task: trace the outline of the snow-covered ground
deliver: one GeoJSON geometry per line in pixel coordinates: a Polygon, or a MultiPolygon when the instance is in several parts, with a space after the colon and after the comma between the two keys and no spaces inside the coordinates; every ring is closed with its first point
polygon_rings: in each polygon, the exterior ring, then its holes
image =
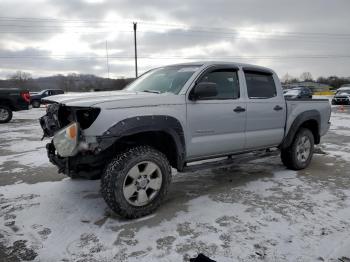
{"type": "Polygon", "coordinates": [[[202,253],[217,261],[340,261],[350,257],[350,112],[333,112],[332,127],[318,151],[327,153],[316,155],[308,169],[298,172],[285,169],[278,157],[261,159],[229,168],[174,175],[173,183],[167,199],[160,209],[154,214],[137,220],[124,220],[110,212],[99,193],[99,181],[73,180],[59,176],[59,181],[49,181],[42,176],[43,170],[47,178],[55,176],[56,170],[47,160],[44,148],[46,141],[40,141],[41,131],[36,119],[45,112],[42,108],[16,113],[14,121],[7,125],[0,125],[0,177],[17,176],[16,180],[10,183],[0,179],[0,218],[0,256],[10,261],[24,260],[45,261],[183,261],[202,253]],[[31,170],[29,182],[24,184],[28,175],[26,170],[31,170]],[[34,170],[40,171],[40,177],[34,170]]]}

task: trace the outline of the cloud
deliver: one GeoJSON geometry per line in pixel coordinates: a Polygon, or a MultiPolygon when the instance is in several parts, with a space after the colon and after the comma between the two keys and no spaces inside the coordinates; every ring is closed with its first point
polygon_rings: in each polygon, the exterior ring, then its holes
{"type": "Polygon", "coordinates": [[[281,75],[288,73],[297,76],[304,71],[310,71],[314,76],[334,74],[344,76],[349,76],[350,57],[325,57],[329,55],[349,55],[350,33],[348,27],[350,20],[348,13],[350,2],[346,0],[330,1],[325,0],[313,1],[260,0],[218,1],[200,0],[186,1],[146,1],[78,0],[74,1],[42,0],[25,1],[13,0],[2,0],[0,6],[0,78],[9,71],[26,70],[37,76],[70,72],[96,74],[106,77],[106,42],[107,40],[111,74],[117,76],[133,76],[133,42],[132,21],[138,21],[138,45],[140,72],[147,70],[152,67],[179,62],[186,62],[191,60],[182,58],[223,58],[240,62],[255,63],[273,68],[281,75]],[[30,16],[37,19],[7,19],[30,16]],[[309,58],[315,55],[324,55],[324,58],[309,58]]]}

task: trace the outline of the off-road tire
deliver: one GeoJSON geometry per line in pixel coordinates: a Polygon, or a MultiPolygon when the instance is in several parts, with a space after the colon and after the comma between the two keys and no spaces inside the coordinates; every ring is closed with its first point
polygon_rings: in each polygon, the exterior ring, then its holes
{"type": "Polygon", "coordinates": [[[312,133],[309,129],[304,128],[300,128],[300,129],[296,134],[291,145],[287,148],[281,150],[281,158],[282,162],[288,169],[295,170],[299,170],[303,169],[307,167],[311,161],[313,155],[314,149],[314,137],[312,133]],[[306,161],[302,162],[297,159],[297,149],[298,141],[305,136],[309,139],[311,145],[310,149],[310,153],[306,161]]]}
{"type": "Polygon", "coordinates": [[[155,211],[160,205],[167,194],[171,179],[171,168],[166,156],[162,153],[149,146],[139,146],[131,148],[119,154],[108,164],[103,173],[101,179],[101,193],[108,206],[116,213],[122,217],[131,219],[145,216],[155,211]],[[129,203],[124,196],[123,191],[124,180],[127,175],[128,171],[138,163],[143,162],[144,161],[150,161],[156,164],[160,168],[162,175],[162,183],[158,193],[151,202],[144,206],[134,206],[129,203]]]}
{"type": "Polygon", "coordinates": [[[41,104],[40,101],[35,100],[35,101],[32,102],[32,104],[33,108],[39,108],[41,104]]]}
{"type": "Polygon", "coordinates": [[[6,123],[8,122],[12,119],[13,115],[12,110],[10,108],[6,106],[0,105],[0,109],[2,110],[6,110],[8,114],[8,117],[5,119],[0,119],[0,124],[2,123],[6,123]]]}

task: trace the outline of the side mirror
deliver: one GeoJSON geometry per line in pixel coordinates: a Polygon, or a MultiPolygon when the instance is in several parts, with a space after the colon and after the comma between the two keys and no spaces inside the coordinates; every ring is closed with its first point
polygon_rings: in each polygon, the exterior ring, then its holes
{"type": "Polygon", "coordinates": [[[217,96],[218,91],[217,90],[217,84],[212,82],[201,82],[197,84],[196,84],[194,88],[192,90],[190,95],[190,99],[193,100],[199,100],[203,99],[210,98],[217,96]]]}

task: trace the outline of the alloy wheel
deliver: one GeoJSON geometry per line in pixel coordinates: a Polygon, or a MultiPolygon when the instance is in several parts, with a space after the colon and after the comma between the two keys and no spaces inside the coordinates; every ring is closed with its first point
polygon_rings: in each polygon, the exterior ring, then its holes
{"type": "Polygon", "coordinates": [[[144,206],[150,203],[157,196],[160,189],[162,185],[162,174],[159,166],[154,163],[150,161],[144,161],[137,164],[130,169],[127,174],[124,181],[123,188],[123,192],[124,196],[128,203],[134,206],[144,206]]]}
{"type": "Polygon", "coordinates": [[[296,151],[297,159],[300,162],[305,162],[309,158],[311,150],[311,143],[309,137],[305,136],[301,136],[303,137],[300,137],[297,143],[296,151]]]}
{"type": "Polygon", "coordinates": [[[0,121],[4,121],[9,117],[9,113],[8,110],[4,109],[5,108],[0,108],[0,121]]]}

